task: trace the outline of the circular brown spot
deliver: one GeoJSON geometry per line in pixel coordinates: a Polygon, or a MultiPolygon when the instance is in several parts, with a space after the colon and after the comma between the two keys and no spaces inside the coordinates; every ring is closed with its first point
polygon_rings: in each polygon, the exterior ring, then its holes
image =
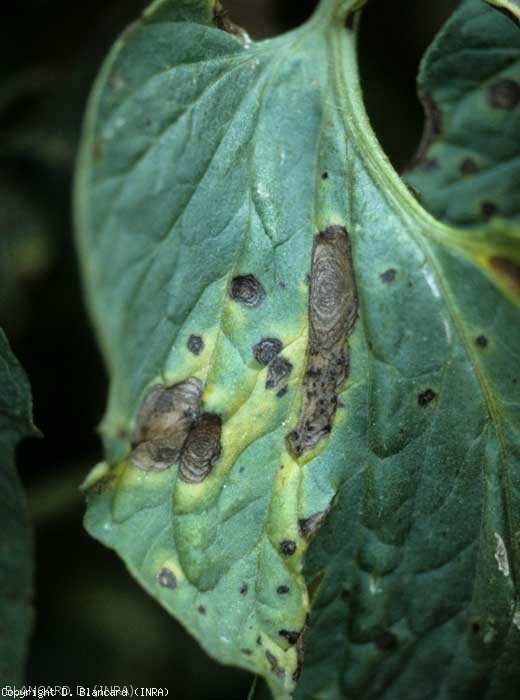
{"type": "Polygon", "coordinates": [[[469,157],[462,160],[459,167],[461,174],[466,175],[471,175],[476,173],[480,170],[474,158],[469,157]]]}
{"type": "Polygon", "coordinates": [[[293,555],[296,551],[297,547],[295,542],[290,540],[285,540],[280,543],[280,550],[283,555],[289,556],[293,555]]]}
{"type": "Polygon", "coordinates": [[[481,214],[486,218],[489,218],[494,215],[498,211],[498,207],[495,203],[488,201],[482,201],[480,207],[481,214]]]}
{"type": "Polygon", "coordinates": [[[177,581],[176,577],[172,571],[168,567],[163,567],[160,571],[157,579],[160,586],[168,589],[173,590],[177,587],[177,581]]]}
{"type": "Polygon", "coordinates": [[[509,78],[504,78],[492,84],[489,89],[489,100],[492,107],[496,109],[511,111],[517,105],[520,100],[520,84],[516,81],[509,78]]]}
{"type": "Polygon", "coordinates": [[[195,335],[190,335],[188,339],[187,344],[188,350],[197,356],[203,351],[204,347],[204,342],[201,336],[195,335]]]}
{"type": "Polygon", "coordinates": [[[253,347],[253,353],[256,361],[262,366],[266,366],[283,350],[283,343],[277,338],[268,337],[261,340],[253,347]]]}
{"type": "Polygon", "coordinates": [[[436,398],[436,393],[430,388],[428,388],[418,396],[418,404],[423,407],[428,405],[432,401],[436,398]]]}
{"type": "Polygon", "coordinates": [[[261,304],[265,297],[265,291],[259,280],[252,274],[237,276],[231,280],[229,288],[229,293],[232,299],[246,308],[253,308],[261,304]]]}
{"type": "Polygon", "coordinates": [[[398,648],[398,639],[395,634],[388,630],[384,630],[375,640],[375,643],[377,648],[382,651],[392,651],[398,648]]]}
{"type": "Polygon", "coordinates": [[[390,283],[394,281],[397,275],[397,270],[391,268],[380,274],[380,278],[383,283],[390,283]]]}
{"type": "Polygon", "coordinates": [[[488,345],[488,340],[485,335],[480,335],[476,338],[475,342],[477,346],[478,347],[482,349],[486,348],[488,345]]]}

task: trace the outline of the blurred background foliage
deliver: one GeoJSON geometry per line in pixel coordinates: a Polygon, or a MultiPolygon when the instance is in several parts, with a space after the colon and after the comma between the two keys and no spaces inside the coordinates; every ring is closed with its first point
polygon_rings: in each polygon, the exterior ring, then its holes
{"type": "MultiPolygon", "coordinates": [[[[37,561],[35,626],[27,673],[27,683],[80,685],[123,684],[169,688],[170,697],[189,697],[198,700],[245,700],[252,680],[245,673],[219,666],[204,655],[189,635],[137,586],[114,555],[89,538],[82,528],[83,502],[77,486],[101,455],[95,428],[102,416],[107,389],[107,378],[82,301],[72,230],[71,191],[74,161],[86,99],[99,65],[117,34],[145,8],[144,0],[91,0],[87,3],[73,3],[63,0],[30,0],[10,4],[2,13],[0,52],[0,323],[31,380],[35,420],[45,438],[24,442],[18,451],[18,461],[27,492],[33,522],[37,561]]],[[[364,13],[360,39],[360,62],[367,109],[382,145],[398,171],[408,163],[420,139],[424,117],[414,88],[418,66],[424,50],[457,3],[453,0],[420,3],[415,0],[371,0],[364,13]]],[[[226,0],[230,17],[257,39],[275,35],[303,22],[315,8],[314,0],[226,0]]]]}

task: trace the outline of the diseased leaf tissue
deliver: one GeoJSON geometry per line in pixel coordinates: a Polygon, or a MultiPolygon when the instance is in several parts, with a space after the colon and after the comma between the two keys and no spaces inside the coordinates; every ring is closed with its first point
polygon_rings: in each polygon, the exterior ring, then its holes
{"type": "MultiPolygon", "coordinates": [[[[264,676],[276,698],[487,698],[515,698],[520,690],[519,554],[520,494],[519,310],[512,278],[520,262],[518,230],[513,221],[496,215],[469,231],[448,228],[430,217],[391,169],[371,131],[360,97],[356,58],[358,1],[323,0],[313,18],[300,29],[266,42],[251,42],[217,4],[204,0],[158,0],[115,45],[99,77],[88,109],[76,188],[79,246],[88,300],[112,379],[108,407],[101,429],[106,457],[87,479],[88,531],[119,552],[136,578],[197,637],[210,655],[264,676]]],[[[465,1],[450,28],[462,50],[480,25],[500,43],[501,22],[512,22],[478,0],[465,1]],[[459,21],[470,34],[453,31],[459,21]]],[[[448,121],[430,94],[430,131],[443,140],[448,121]]],[[[509,62],[507,79],[519,85],[518,64],[509,62]]],[[[495,96],[501,105],[511,91],[495,96]]],[[[456,85],[456,61],[450,72],[456,85]]]]}

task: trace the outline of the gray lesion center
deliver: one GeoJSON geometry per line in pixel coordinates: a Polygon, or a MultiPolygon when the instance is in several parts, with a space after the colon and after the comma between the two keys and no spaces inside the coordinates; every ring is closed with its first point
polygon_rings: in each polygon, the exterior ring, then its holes
{"type": "Polygon", "coordinates": [[[141,406],[132,440],[132,450],[130,454],[130,462],[139,469],[146,471],[162,471],[171,467],[175,464],[179,464],[179,477],[189,483],[198,483],[204,480],[215,466],[221,451],[221,419],[216,415],[203,412],[201,399],[203,388],[202,382],[193,376],[170,387],[159,385],[152,386],[148,391],[141,406]]]}
{"type": "Polygon", "coordinates": [[[351,244],[346,229],[341,226],[331,226],[316,236],[313,252],[309,299],[309,341],[306,372],[303,379],[301,412],[297,425],[287,437],[288,450],[297,458],[315,447],[323,437],[330,433],[338,402],[337,396],[347,376],[349,364],[348,339],[356,322],[358,310],[358,298],[352,262],[351,244]]]}

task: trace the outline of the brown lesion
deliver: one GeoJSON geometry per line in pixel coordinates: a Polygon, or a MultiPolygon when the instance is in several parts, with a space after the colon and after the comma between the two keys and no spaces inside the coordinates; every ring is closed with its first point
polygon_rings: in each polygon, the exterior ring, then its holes
{"type": "Polygon", "coordinates": [[[202,382],[193,376],[170,387],[159,385],[152,386],[145,397],[138,415],[136,428],[132,437],[132,448],[129,459],[134,466],[144,471],[163,471],[179,463],[179,477],[184,481],[190,483],[198,483],[204,480],[215,466],[221,451],[221,421],[219,416],[202,411],[201,399],[203,387],[202,382]]]}
{"type": "Polygon", "coordinates": [[[503,280],[505,284],[520,302],[520,261],[514,260],[505,256],[489,256],[489,263],[493,271],[503,280]]]}
{"type": "Polygon", "coordinates": [[[331,430],[338,403],[337,395],[347,377],[349,362],[347,340],[353,329],[358,313],[358,298],[352,262],[351,245],[346,229],[341,226],[331,226],[316,237],[313,253],[309,300],[309,342],[306,371],[303,379],[301,412],[297,425],[287,437],[288,448],[293,456],[299,457],[316,446],[331,430]]]}
{"type": "Polygon", "coordinates": [[[190,430],[182,450],[179,475],[183,480],[189,483],[199,483],[205,480],[214,467],[221,453],[221,418],[215,414],[203,413],[190,430]]]}

